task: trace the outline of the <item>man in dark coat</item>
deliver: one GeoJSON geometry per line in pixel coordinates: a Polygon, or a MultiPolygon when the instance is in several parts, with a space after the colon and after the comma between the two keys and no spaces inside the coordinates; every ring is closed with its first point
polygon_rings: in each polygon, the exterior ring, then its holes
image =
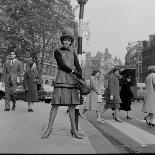
{"type": "Polygon", "coordinates": [[[3,81],[5,84],[5,110],[3,111],[9,111],[10,109],[10,100],[12,100],[13,105],[12,110],[15,110],[16,104],[15,93],[17,85],[17,77],[19,76],[19,80],[18,82],[21,83],[22,79],[23,71],[22,62],[17,59],[16,56],[15,52],[13,51],[12,50],[10,59],[7,60],[4,67],[3,74],[3,81]]]}

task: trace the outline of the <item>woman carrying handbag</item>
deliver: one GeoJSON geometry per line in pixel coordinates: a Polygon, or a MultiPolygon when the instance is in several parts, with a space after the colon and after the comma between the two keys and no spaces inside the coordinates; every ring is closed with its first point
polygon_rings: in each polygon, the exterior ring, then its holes
{"type": "Polygon", "coordinates": [[[63,32],[60,38],[62,45],[62,47],[54,52],[54,56],[56,60],[58,66],[58,70],[55,82],[53,95],[52,108],[50,114],[47,130],[42,134],[41,138],[47,138],[50,134],[52,131],[53,122],[54,122],[59,106],[68,106],[69,108],[69,114],[71,125],[71,135],[75,137],[75,138],[82,139],[83,137],[79,135],[76,128],[75,119],[75,106],[80,105],[80,100],[78,87],[76,78],[73,76],[75,76],[80,79],[82,78],[82,70],[79,63],[76,53],[71,49],[71,45],[73,44],[74,39],[73,35],[73,31],[69,28],[64,28],[63,32]]]}

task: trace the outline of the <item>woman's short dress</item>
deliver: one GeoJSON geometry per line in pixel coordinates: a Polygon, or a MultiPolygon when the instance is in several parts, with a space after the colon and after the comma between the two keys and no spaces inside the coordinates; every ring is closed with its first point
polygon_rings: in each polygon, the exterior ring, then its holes
{"type": "Polygon", "coordinates": [[[80,93],[77,86],[77,82],[75,76],[76,75],[71,74],[72,68],[75,68],[80,70],[81,69],[79,64],[78,59],[76,55],[73,51],[68,50],[64,48],[62,48],[58,51],[57,49],[54,54],[58,66],[58,70],[55,82],[53,94],[52,100],[51,104],[54,105],[56,104],[60,106],[78,105],[82,104],[82,100],[80,96],[80,93]]]}

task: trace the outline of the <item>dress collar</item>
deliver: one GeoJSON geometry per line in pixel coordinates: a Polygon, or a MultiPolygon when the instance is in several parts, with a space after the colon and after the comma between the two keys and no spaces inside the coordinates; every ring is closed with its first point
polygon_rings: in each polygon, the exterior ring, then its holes
{"type": "Polygon", "coordinates": [[[66,50],[70,51],[70,49],[63,47],[61,47],[60,50],[66,50]]]}

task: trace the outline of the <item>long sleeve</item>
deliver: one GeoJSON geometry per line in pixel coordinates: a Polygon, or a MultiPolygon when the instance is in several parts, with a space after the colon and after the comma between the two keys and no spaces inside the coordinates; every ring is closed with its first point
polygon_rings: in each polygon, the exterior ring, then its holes
{"type": "Polygon", "coordinates": [[[22,63],[23,62],[19,61],[18,69],[20,80],[21,82],[22,80],[23,72],[23,68],[22,63]]]}
{"type": "Polygon", "coordinates": [[[63,71],[68,72],[66,73],[72,72],[72,69],[69,67],[63,62],[61,53],[57,50],[54,52],[54,56],[57,62],[58,67],[63,71]]]}
{"type": "Polygon", "coordinates": [[[113,95],[114,93],[114,79],[115,78],[111,77],[109,79],[109,85],[110,95],[113,95]]]}
{"type": "Polygon", "coordinates": [[[92,76],[90,80],[90,85],[91,89],[97,93],[99,95],[100,94],[99,87],[98,83],[96,81],[92,76]]]}
{"type": "Polygon", "coordinates": [[[24,88],[27,89],[28,87],[27,81],[28,79],[27,71],[25,71],[24,76],[24,88]]]}
{"type": "Polygon", "coordinates": [[[5,63],[3,71],[3,82],[5,82],[6,76],[6,71],[7,67],[6,69],[6,63],[5,63]]]}
{"type": "Polygon", "coordinates": [[[152,73],[152,81],[154,88],[155,86],[155,73],[152,73]]]}
{"type": "Polygon", "coordinates": [[[80,65],[79,62],[78,58],[75,52],[74,53],[74,64],[77,70],[80,74],[82,74],[82,70],[80,65]]]}

